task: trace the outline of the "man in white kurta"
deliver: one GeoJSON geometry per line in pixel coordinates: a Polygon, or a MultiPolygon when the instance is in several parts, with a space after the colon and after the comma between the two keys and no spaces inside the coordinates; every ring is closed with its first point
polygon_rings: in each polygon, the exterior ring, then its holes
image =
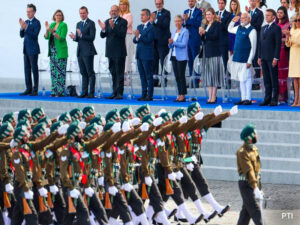
{"type": "Polygon", "coordinates": [[[257,33],[255,29],[249,24],[251,19],[249,13],[244,13],[239,17],[234,17],[228,27],[228,32],[231,33],[236,34],[235,45],[234,47],[232,63],[230,67],[231,75],[231,79],[236,80],[240,82],[241,100],[235,103],[237,105],[251,105],[252,75],[254,72],[252,64],[255,55],[257,43],[257,33]],[[235,27],[234,24],[241,18],[241,25],[235,27]]]}

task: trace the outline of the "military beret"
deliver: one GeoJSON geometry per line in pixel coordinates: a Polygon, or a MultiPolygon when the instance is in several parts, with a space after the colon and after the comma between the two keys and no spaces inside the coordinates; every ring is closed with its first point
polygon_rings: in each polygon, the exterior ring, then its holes
{"type": "Polygon", "coordinates": [[[46,130],[46,124],[44,123],[39,123],[39,124],[35,126],[32,132],[32,135],[35,139],[40,137],[46,130]]]}
{"type": "Polygon", "coordinates": [[[20,120],[17,125],[16,127],[26,126],[25,127],[27,128],[32,125],[30,124],[29,120],[25,119],[24,120],[20,120]]]}
{"type": "Polygon", "coordinates": [[[201,108],[199,103],[197,102],[193,102],[195,103],[190,104],[187,109],[187,114],[189,118],[193,117],[199,110],[201,108]]]}
{"type": "Polygon", "coordinates": [[[150,107],[147,103],[146,105],[143,105],[138,108],[135,113],[137,117],[142,117],[142,118],[147,115],[150,114],[150,107]]]}
{"type": "Polygon", "coordinates": [[[6,122],[5,124],[4,122],[0,128],[0,138],[4,138],[8,137],[12,130],[13,131],[14,129],[10,123],[6,122]]]}
{"type": "Polygon", "coordinates": [[[186,113],[185,109],[181,108],[179,109],[178,109],[174,112],[172,116],[173,120],[174,121],[178,121],[182,116],[186,115],[186,113]]]}
{"type": "Polygon", "coordinates": [[[18,121],[26,119],[29,119],[31,115],[29,110],[28,109],[24,109],[20,111],[19,110],[18,117],[18,121]]]}
{"type": "Polygon", "coordinates": [[[96,112],[95,111],[95,110],[93,106],[88,106],[84,108],[82,112],[83,112],[83,119],[85,119],[89,117],[96,112]]]}
{"type": "Polygon", "coordinates": [[[104,117],[103,117],[99,115],[100,116],[95,116],[90,122],[90,124],[96,123],[98,125],[104,126],[105,125],[105,121],[104,117]]]}
{"type": "Polygon", "coordinates": [[[246,125],[243,129],[240,135],[241,140],[246,141],[251,140],[255,137],[256,133],[256,129],[254,124],[252,123],[250,123],[246,125]]]}
{"type": "Polygon", "coordinates": [[[60,115],[58,120],[63,122],[66,123],[70,122],[71,121],[71,117],[69,113],[67,112],[64,113],[60,115]]]}
{"type": "Polygon", "coordinates": [[[2,123],[8,122],[11,123],[15,120],[14,115],[12,112],[11,113],[5,114],[2,120],[2,123]]]}
{"type": "Polygon", "coordinates": [[[44,113],[45,115],[44,109],[40,107],[33,109],[31,113],[31,115],[33,119],[34,120],[38,120],[44,113]]]}
{"type": "Polygon", "coordinates": [[[39,123],[43,123],[47,126],[51,126],[52,125],[52,121],[47,117],[46,116],[40,120],[39,119],[39,123]]]}
{"type": "Polygon", "coordinates": [[[99,126],[95,123],[92,123],[92,124],[88,126],[85,130],[85,136],[90,139],[91,138],[95,135],[97,131],[97,126],[99,126]]]}
{"type": "Polygon", "coordinates": [[[151,125],[155,118],[154,114],[149,114],[147,115],[143,118],[142,123],[149,123],[147,124],[151,125]]]}
{"type": "Polygon", "coordinates": [[[61,121],[56,121],[58,122],[53,123],[50,129],[51,133],[55,132],[54,131],[58,130],[59,127],[63,125],[63,122],[61,121]]]}
{"type": "Polygon", "coordinates": [[[69,113],[70,115],[72,120],[79,119],[82,114],[81,110],[79,108],[76,108],[72,109],[69,113]]]}
{"type": "Polygon", "coordinates": [[[171,119],[172,119],[172,116],[170,112],[163,112],[165,113],[161,113],[160,117],[163,119],[163,123],[165,123],[171,119]]]}
{"type": "Polygon", "coordinates": [[[80,126],[78,122],[72,122],[68,128],[67,131],[67,137],[68,139],[72,139],[76,137],[80,132],[81,130],[80,126]]]}
{"type": "Polygon", "coordinates": [[[121,120],[125,120],[129,118],[128,117],[132,114],[132,109],[129,105],[128,107],[125,107],[120,110],[120,114],[121,120]]]}
{"type": "Polygon", "coordinates": [[[114,122],[107,122],[106,125],[105,125],[103,130],[106,131],[110,130],[114,124],[114,122]]]}
{"type": "Polygon", "coordinates": [[[105,118],[106,122],[116,122],[117,120],[120,116],[118,111],[116,110],[118,109],[114,109],[112,110],[107,113],[105,118]]]}
{"type": "Polygon", "coordinates": [[[27,130],[28,129],[24,126],[19,126],[21,127],[16,128],[14,132],[14,136],[13,137],[16,142],[20,142],[27,133],[26,129],[27,130]]]}

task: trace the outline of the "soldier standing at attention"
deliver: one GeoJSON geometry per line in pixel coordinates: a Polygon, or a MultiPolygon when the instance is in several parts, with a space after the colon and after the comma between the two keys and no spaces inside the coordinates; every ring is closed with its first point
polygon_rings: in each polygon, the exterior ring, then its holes
{"type": "Polygon", "coordinates": [[[251,218],[255,225],[262,225],[261,216],[261,212],[257,203],[256,199],[263,199],[263,192],[259,190],[260,184],[260,159],[257,147],[254,145],[257,141],[257,133],[254,124],[248,124],[242,131],[240,136],[244,143],[237,152],[237,164],[239,176],[239,187],[243,202],[242,210],[241,210],[238,222],[238,225],[245,225],[249,224],[251,218]]]}

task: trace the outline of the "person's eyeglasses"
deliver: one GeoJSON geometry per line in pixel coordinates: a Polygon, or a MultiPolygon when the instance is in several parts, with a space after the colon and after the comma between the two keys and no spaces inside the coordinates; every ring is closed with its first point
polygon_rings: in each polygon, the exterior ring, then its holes
{"type": "Polygon", "coordinates": [[[296,20],[293,21],[295,22],[300,22],[300,19],[296,19],[296,20]]]}

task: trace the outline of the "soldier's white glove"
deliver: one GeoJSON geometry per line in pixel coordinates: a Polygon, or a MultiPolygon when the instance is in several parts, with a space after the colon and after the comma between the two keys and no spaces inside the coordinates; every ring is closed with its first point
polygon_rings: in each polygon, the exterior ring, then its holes
{"type": "Polygon", "coordinates": [[[194,165],[192,163],[188,163],[186,166],[187,169],[192,172],[194,168],[194,165]]]}
{"type": "Polygon", "coordinates": [[[173,171],[172,173],[168,174],[168,179],[174,181],[176,181],[176,175],[173,171]]]}
{"type": "MultiPolygon", "coordinates": [[[[194,163],[197,163],[198,161],[195,155],[194,155],[191,157],[194,163]]],[[[194,165],[193,164],[193,166],[194,166],[194,165]]]]}
{"type": "Polygon", "coordinates": [[[45,132],[47,137],[51,134],[51,130],[48,128],[47,127],[45,132]]]}
{"type": "Polygon", "coordinates": [[[17,146],[18,145],[18,141],[17,143],[13,138],[10,143],[10,147],[13,148],[17,146]]]}
{"type": "Polygon", "coordinates": [[[47,196],[48,191],[43,187],[38,190],[40,195],[40,196],[44,197],[48,197],[47,196]]]}
{"type": "Polygon", "coordinates": [[[90,187],[86,188],[85,189],[85,194],[89,196],[90,197],[92,197],[94,193],[94,190],[90,187]]]}
{"type": "Polygon", "coordinates": [[[254,190],[254,192],[255,198],[260,200],[263,199],[263,195],[261,191],[260,191],[258,187],[257,186],[254,190]]]}
{"type": "Polygon", "coordinates": [[[161,117],[157,117],[159,118],[154,119],[153,124],[155,127],[160,126],[162,124],[163,120],[161,117]]]}
{"type": "Polygon", "coordinates": [[[52,185],[51,187],[50,185],[50,192],[55,195],[59,192],[59,190],[57,186],[56,185],[52,185]]]}
{"type": "Polygon", "coordinates": [[[147,123],[143,123],[140,128],[142,132],[145,132],[149,130],[149,124],[147,123]]]}
{"type": "Polygon", "coordinates": [[[102,176],[103,177],[99,177],[98,180],[98,185],[103,186],[104,186],[104,177],[102,176]]]}
{"type": "Polygon", "coordinates": [[[75,199],[78,199],[79,195],[80,197],[80,192],[76,189],[72,189],[74,190],[70,191],[70,196],[75,199]]]}
{"type": "Polygon", "coordinates": [[[136,126],[140,123],[140,119],[138,118],[134,118],[131,120],[131,124],[134,126],[136,126]]]}
{"type": "Polygon", "coordinates": [[[151,187],[152,186],[152,182],[153,182],[151,178],[152,177],[147,176],[146,178],[145,176],[145,182],[147,186],[151,187]]]}
{"type": "Polygon", "coordinates": [[[99,132],[99,134],[102,133],[103,129],[103,126],[99,125],[95,126],[98,128],[99,132]]]}
{"type": "Polygon", "coordinates": [[[122,126],[122,130],[124,133],[129,131],[131,128],[130,127],[130,123],[128,121],[124,121],[122,126]]]}
{"type": "Polygon", "coordinates": [[[204,116],[204,113],[202,112],[198,112],[195,116],[195,118],[198,122],[198,120],[202,120],[204,116]]]}
{"type": "Polygon", "coordinates": [[[182,116],[179,120],[180,124],[184,124],[187,123],[188,119],[187,116],[182,116]]]}
{"type": "Polygon", "coordinates": [[[230,111],[230,115],[232,116],[237,114],[238,112],[238,106],[235,106],[231,108],[230,111]]]}
{"type": "Polygon", "coordinates": [[[68,124],[66,124],[62,125],[62,126],[58,128],[58,134],[61,135],[65,135],[67,132],[67,130],[69,126],[68,124]]]}
{"type": "Polygon", "coordinates": [[[5,191],[10,194],[12,194],[14,189],[12,185],[9,183],[5,185],[5,191]]]}
{"type": "Polygon", "coordinates": [[[111,129],[112,129],[113,133],[116,133],[120,131],[121,129],[121,124],[122,123],[118,122],[114,124],[111,129]]]}
{"type": "Polygon", "coordinates": [[[30,190],[26,192],[24,192],[24,197],[29,200],[32,200],[33,198],[33,192],[30,190]]]}
{"type": "Polygon", "coordinates": [[[183,175],[181,171],[179,171],[175,173],[176,175],[176,179],[178,180],[182,180],[180,179],[184,176],[183,175]]]}
{"type": "Polygon", "coordinates": [[[83,131],[86,127],[87,125],[87,123],[83,121],[82,121],[79,123],[79,125],[83,131]]]}
{"type": "Polygon", "coordinates": [[[133,186],[129,183],[127,183],[123,185],[124,190],[127,192],[131,192],[133,190],[133,186]]]}
{"type": "Polygon", "coordinates": [[[118,191],[118,190],[115,186],[111,186],[110,188],[109,186],[109,194],[115,196],[118,191]]]}
{"type": "Polygon", "coordinates": [[[161,109],[158,113],[158,116],[161,116],[162,113],[166,113],[166,110],[165,109],[161,109]]]}
{"type": "Polygon", "coordinates": [[[214,115],[217,116],[221,114],[222,112],[223,111],[221,106],[217,106],[214,111],[214,115]]]}

